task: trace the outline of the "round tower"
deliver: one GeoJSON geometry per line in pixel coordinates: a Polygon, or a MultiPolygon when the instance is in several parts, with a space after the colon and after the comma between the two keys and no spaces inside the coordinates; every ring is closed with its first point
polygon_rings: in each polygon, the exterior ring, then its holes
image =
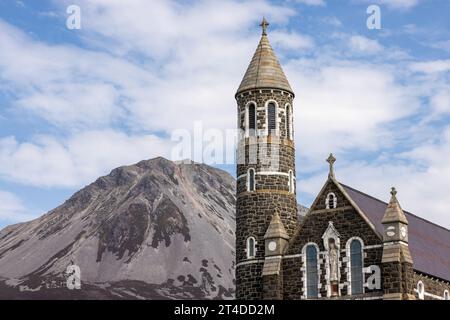
{"type": "Polygon", "coordinates": [[[295,154],[293,126],[293,105],[294,93],[269,42],[267,35],[268,22],[263,18],[262,26],[262,37],[236,94],[238,109],[238,128],[240,132],[237,157],[236,252],[236,299],[263,299],[262,272],[266,250],[277,252],[276,244],[270,243],[266,249],[264,236],[274,215],[278,214],[288,236],[291,237],[297,224],[297,210],[295,180],[295,154]]]}

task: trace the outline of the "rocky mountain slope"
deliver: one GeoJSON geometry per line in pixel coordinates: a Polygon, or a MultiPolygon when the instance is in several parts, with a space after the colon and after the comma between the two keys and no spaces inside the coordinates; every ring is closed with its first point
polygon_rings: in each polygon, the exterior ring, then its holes
{"type": "Polygon", "coordinates": [[[62,205],[33,221],[10,226],[0,231],[0,298],[49,299],[190,299],[194,298],[225,299],[234,297],[235,181],[228,173],[205,165],[176,163],[162,158],[155,158],[135,165],[118,168],[76,193],[62,205]],[[80,267],[81,290],[69,290],[66,284],[70,275],[66,274],[67,267],[73,265],[80,267]]]}

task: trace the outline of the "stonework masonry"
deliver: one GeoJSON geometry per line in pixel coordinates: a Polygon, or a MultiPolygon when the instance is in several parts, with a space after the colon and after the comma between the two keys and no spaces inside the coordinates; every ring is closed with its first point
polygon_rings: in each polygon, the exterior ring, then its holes
{"type": "MultiPolygon", "coordinates": [[[[345,246],[348,240],[356,236],[362,240],[366,248],[364,250],[364,267],[379,264],[382,254],[382,243],[378,235],[371,229],[360,215],[351,207],[349,202],[331,180],[324,189],[322,194],[317,199],[317,203],[311,210],[300,226],[299,231],[290,242],[287,250],[284,256],[293,256],[302,252],[303,247],[309,243],[314,243],[319,246],[320,278],[320,297],[327,297],[326,268],[326,257],[327,253],[325,249],[322,237],[328,226],[331,220],[339,233],[341,241],[340,254],[340,287],[341,296],[347,295],[349,284],[347,280],[347,272],[346,268],[348,258],[345,246]],[[336,209],[325,209],[325,202],[326,196],[331,192],[337,196],[337,205],[336,209]]],[[[304,274],[304,262],[301,256],[294,258],[284,259],[283,263],[284,277],[284,299],[299,299],[304,298],[302,293],[303,283],[301,275],[304,274]]],[[[365,293],[372,295],[376,293],[381,294],[381,289],[371,289],[365,288],[365,293]]],[[[369,277],[369,274],[364,274],[364,281],[369,277]]]]}
{"type": "Polygon", "coordinates": [[[419,296],[417,290],[417,283],[421,280],[424,285],[424,300],[432,300],[443,299],[445,290],[450,291],[450,282],[439,279],[426,275],[422,274],[418,272],[414,272],[412,278],[411,284],[413,285],[413,289],[414,295],[419,300],[419,296]]]}
{"type": "Polygon", "coordinates": [[[333,166],[336,159],[331,153],[327,161],[330,165],[328,178],[305,217],[299,223],[297,219],[295,148],[293,137],[294,93],[270,45],[267,35],[267,21],[262,20],[263,33],[257,49],[235,96],[237,103],[237,126],[241,133],[239,137],[237,155],[236,250],[236,299],[396,299],[401,300],[428,299],[443,300],[446,290],[450,291],[450,272],[444,267],[450,263],[447,257],[439,257],[438,250],[429,250],[434,246],[445,252],[450,238],[450,231],[440,228],[403,211],[396,196],[397,192],[393,187],[389,204],[340,183],[336,180],[333,166]],[[422,232],[421,224],[426,225],[426,229],[433,230],[413,244],[429,242],[417,251],[410,250],[410,238],[422,232]],[[422,255],[434,257],[440,266],[430,265],[422,255]],[[423,272],[429,269],[443,277],[429,276],[423,272]],[[275,103],[275,112],[268,112],[268,103],[275,103]],[[269,123],[277,129],[268,133],[269,123]],[[249,109],[253,105],[251,112],[256,117],[251,119],[249,109]],[[440,237],[437,241],[433,238],[436,232],[440,237]],[[421,261],[416,265],[414,257],[421,261]],[[415,232],[409,232],[410,228],[415,228],[415,232]]]}
{"type": "MultiPolygon", "coordinates": [[[[263,298],[262,287],[262,262],[240,266],[239,263],[247,260],[246,242],[249,237],[254,237],[256,241],[256,252],[255,259],[264,259],[265,246],[264,235],[275,212],[278,212],[286,230],[289,236],[292,236],[297,225],[297,206],[295,190],[290,191],[289,182],[289,171],[295,176],[295,153],[294,144],[287,137],[274,139],[265,136],[266,124],[266,113],[264,107],[267,101],[275,101],[282,107],[278,109],[278,124],[280,136],[286,135],[285,126],[285,118],[282,111],[287,103],[292,106],[292,94],[286,93],[279,90],[256,90],[237,98],[240,114],[245,114],[245,107],[250,100],[258,104],[257,118],[257,128],[262,137],[243,140],[242,149],[237,151],[246,158],[237,165],[237,186],[236,223],[239,227],[236,232],[236,259],[238,266],[236,270],[237,292],[237,298],[254,299],[259,299],[263,298]],[[270,159],[276,162],[276,169],[264,168],[264,160],[267,155],[271,156],[269,151],[273,147],[277,148],[277,156],[270,159]],[[247,173],[250,168],[255,169],[255,191],[247,191],[248,178],[247,173]],[[257,150],[256,163],[250,163],[249,158],[250,150],[257,150]],[[277,143],[273,146],[275,139],[277,143]],[[240,111],[244,108],[244,112],[240,111]]],[[[241,118],[241,126],[245,125],[245,119],[241,118]]],[[[273,276],[267,284],[272,286],[273,276]]]]}

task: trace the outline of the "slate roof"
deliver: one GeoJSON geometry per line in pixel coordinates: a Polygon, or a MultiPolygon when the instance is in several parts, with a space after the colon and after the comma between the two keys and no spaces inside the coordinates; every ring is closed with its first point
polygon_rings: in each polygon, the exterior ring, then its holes
{"type": "MultiPolygon", "coordinates": [[[[404,211],[406,217],[408,221],[409,233],[409,248],[413,259],[414,269],[429,275],[450,281],[450,230],[419,217],[411,213],[404,211]]],[[[363,212],[374,225],[377,231],[382,235],[384,230],[381,222],[386,210],[388,204],[364,193],[343,184],[340,184],[349,196],[363,212]]]]}
{"type": "Polygon", "coordinates": [[[273,50],[266,34],[263,34],[257,48],[240,85],[237,91],[237,94],[246,90],[260,88],[267,88],[282,89],[292,93],[293,91],[273,50]]]}

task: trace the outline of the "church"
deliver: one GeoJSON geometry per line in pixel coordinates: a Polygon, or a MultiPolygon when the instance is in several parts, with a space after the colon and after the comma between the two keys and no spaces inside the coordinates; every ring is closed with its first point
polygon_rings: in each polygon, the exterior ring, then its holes
{"type": "Polygon", "coordinates": [[[331,154],[328,158],[328,178],[304,218],[300,221],[297,215],[294,130],[293,123],[294,107],[293,102],[295,95],[269,42],[267,31],[268,23],[263,18],[261,39],[236,94],[238,117],[237,121],[240,134],[237,153],[236,253],[236,299],[354,299],[369,300],[374,299],[397,300],[449,300],[450,282],[450,230],[403,210],[398,200],[396,188],[386,189],[388,204],[354,188],[340,183],[336,178],[334,170],[335,157],[331,154]]]}

